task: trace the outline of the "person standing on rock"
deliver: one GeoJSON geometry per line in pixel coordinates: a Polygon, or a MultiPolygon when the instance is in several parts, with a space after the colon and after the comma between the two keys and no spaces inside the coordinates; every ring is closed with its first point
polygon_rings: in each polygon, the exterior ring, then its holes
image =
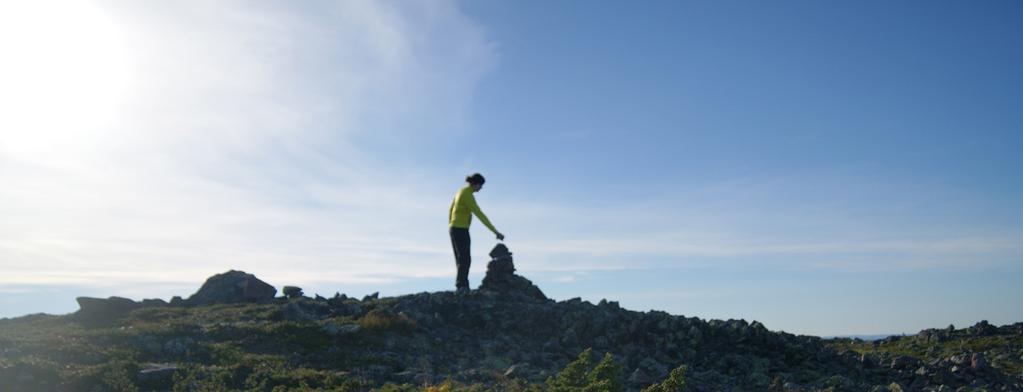
{"type": "Polygon", "coordinates": [[[473,193],[480,191],[485,181],[484,177],[480,173],[475,173],[466,177],[467,185],[459,190],[454,197],[449,212],[449,230],[457,267],[456,288],[459,293],[463,293],[469,290],[468,274],[471,262],[469,227],[472,219],[472,215],[476,215],[482,223],[496,235],[497,239],[503,241],[504,235],[496,230],[477,204],[473,193]]]}

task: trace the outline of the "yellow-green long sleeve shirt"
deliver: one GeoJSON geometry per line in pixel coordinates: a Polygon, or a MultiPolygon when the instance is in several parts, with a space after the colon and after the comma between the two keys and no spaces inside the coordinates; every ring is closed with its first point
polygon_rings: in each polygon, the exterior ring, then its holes
{"type": "Polygon", "coordinates": [[[474,213],[486,227],[496,234],[498,232],[491,223],[484,213],[482,212],[477,204],[473,194],[473,190],[471,186],[467,186],[460,189],[456,194],[449,210],[449,226],[459,228],[469,228],[474,213]]]}

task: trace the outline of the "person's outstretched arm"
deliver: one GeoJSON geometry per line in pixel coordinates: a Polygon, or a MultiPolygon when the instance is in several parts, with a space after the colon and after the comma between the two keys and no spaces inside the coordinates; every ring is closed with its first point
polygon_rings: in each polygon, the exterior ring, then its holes
{"type": "Polygon", "coordinates": [[[495,234],[496,234],[499,240],[503,240],[504,236],[498,231],[496,229],[489,220],[479,207],[475,200],[474,196],[469,192],[469,205],[473,214],[477,216],[482,223],[495,234]]]}

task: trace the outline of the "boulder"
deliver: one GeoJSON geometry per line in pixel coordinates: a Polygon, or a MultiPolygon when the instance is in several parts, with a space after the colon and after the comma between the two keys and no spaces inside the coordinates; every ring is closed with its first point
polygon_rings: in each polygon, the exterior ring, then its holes
{"type": "Polygon", "coordinates": [[[198,292],[194,294],[186,300],[187,304],[193,306],[198,306],[224,303],[259,302],[272,300],[278,291],[272,286],[250,274],[240,271],[232,270],[222,274],[215,275],[207,279],[198,292]]]}
{"type": "Polygon", "coordinates": [[[139,371],[136,377],[140,384],[148,390],[169,390],[173,385],[173,376],[179,369],[177,366],[170,364],[155,363],[145,364],[145,367],[139,371]]]}
{"type": "Polygon", "coordinates": [[[968,328],[969,334],[976,336],[988,336],[997,334],[998,331],[996,326],[991,325],[987,320],[983,320],[968,328]]]}
{"type": "Polygon", "coordinates": [[[920,361],[914,357],[908,356],[898,356],[893,358],[890,366],[892,369],[907,370],[911,370],[915,369],[920,365],[920,361]]]}
{"type": "Polygon", "coordinates": [[[337,291],[333,297],[327,299],[327,303],[331,306],[344,306],[346,301],[349,300],[347,296],[338,292],[337,291]]]}
{"type": "Polygon", "coordinates": [[[985,357],[982,353],[974,353],[971,357],[971,366],[973,369],[980,370],[986,369],[988,366],[988,362],[985,357]]]}
{"type": "Polygon", "coordinates": [[[953,356],[949,358],[949,360],[952,364],[959,365],[964,365],[968,363],[970,361],[970,357],[966,355],[968,354],[963,353],[965,354],[961,354],[953,355],[953,356]]]}
{"type": "Polygon", "coordinates": [[[78,297],[76,300],[81,308],[74,315],[81,320],[89,322],[112,321],[129,312],[141,306],[142,305],[130,299],[119,297],[110,297],[106,299],[87,297],[78,297]]]}
{"type": "Polygon", "coordinates": [[[864,368],[869,369],[877,367],[879,362],[877,357],[875,354],[867,353],[863,353],[860,358],[860,362],[864,368]]]}
{"type": "Polygon", "coordinates": [[[303,291],[300,287],[294,286],[284,286],[282,291],[285,296],[290,299],[299,298],[303,297],[303,291]]]}
{"type": "Polygon", "coordinates": [[[529,280],[521,276],[514,274],[515,270],[512,254],[505,245],[498,243],[490,253],[492,259],[487,266],[487,272],[480,287],[480,291],[508,295],[519,296],[544,301],[548,300],[541,290],[529,280]]]}
{"type": "Polygon", "coordinates": [[[294,321],[310,321],[316,319],[316,316],[307,311],[297,302],[289,302],[282,307],[282,316],[285,320],[294,321]]]}

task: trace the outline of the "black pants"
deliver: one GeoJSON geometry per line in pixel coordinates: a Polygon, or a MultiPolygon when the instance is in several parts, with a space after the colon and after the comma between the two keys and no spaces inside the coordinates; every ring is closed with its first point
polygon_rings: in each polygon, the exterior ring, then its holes
{"type": "Polygon", "coordinates": [[[456,288],[469,287],[468,274],[471,262],[470,247],[470,237],[468,228],[462,228],[450,227],[449,232],[451,239],[454,252],[457,269],[456,284],[456,288]]]}

